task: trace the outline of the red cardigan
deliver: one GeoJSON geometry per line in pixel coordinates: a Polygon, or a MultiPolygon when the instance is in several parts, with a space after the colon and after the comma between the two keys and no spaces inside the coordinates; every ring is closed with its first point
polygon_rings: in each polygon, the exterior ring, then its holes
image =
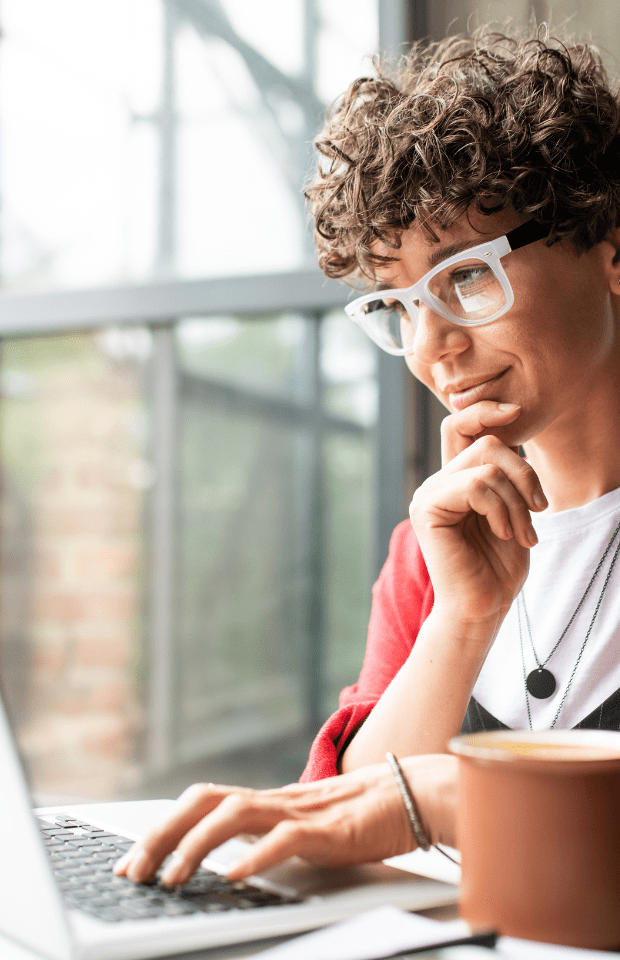
{"type": "Polygon", "coordinates": [[[340,695],[339,708],[324,724],[313,743],[308,762],[301,778],[302,782],[314,781],[336,775],[339,757],[409,655],[422,624],[432,609],[434,597],[429,575],[410,521],[404,521],[393,531],[388,558],[373,589],[373,599],[365,657],[358,682],[353,686],[344,689],[340,695]]]}

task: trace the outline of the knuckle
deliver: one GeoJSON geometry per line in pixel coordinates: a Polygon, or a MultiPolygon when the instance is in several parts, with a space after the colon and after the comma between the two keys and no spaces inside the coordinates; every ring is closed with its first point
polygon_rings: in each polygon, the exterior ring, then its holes
{"type": "Polygon", "coordinates": [[[453,427],[453,415],[451,414],[443,418],[440,425],[440,433],[441,437],[445,439],[451,434],[453,427]]]}
{"type": "Polygon", "coordinates": [[[536,487],[540,485],[540,481],[538,476],[536,472],[532,466],[526,461],[524,459],[520,458],[521,467],[523,474],[531,484],[531,485],[536,487]]]}
{"type": "Polygon", "coordinates": [[[424,509],[424,501],[425,491],[421,488],[425,485],[423,484],[417,488],[410,503],[409,512],[410,519],[413,521],[420,516],[424,509]]]}
{"type": "Polygon", "coordinates": [[[485,455],[489,456],[494,454],[497,449],[505,447],[504,446],[503,442],[493,435],[486,435],[477,439],[474,444],[485,455]]]}
{"type": "Polygon", "coordinates": [[[413,495],[410,505],[410,513],[419,511],[424,509],[427,501],[433,490],[437,488],[437,484],[441,479],[440,473],[426,478],[416,489],[413,495]]]}
{"type": "Polygon", "coordinates": [[[470,488],[471,494],[475,496],[486,494],[489,490],[489,484],[485,476],[478,474],[472,478],[470,488]]]}
{"type": "Polygon", "coordinates": [[[194,783],[185,789],[179,798],[179,800],[190,803],[207,799],[213,794],[213,785],[209,783],[194,783]]]}
{"type": "Polygon", "coordinates": [[[421,497],[420,488],[418,487],[415,492],[411,500],[409,508],[409,513],[412,518],[418,511],[420,506],[420,501],[421,497]]]}
{"type": "Polygon", "coordinates": [[[479,474],[479,478],[488,484],[499,482],[504,476],[503,472],[499,467],[494,464],[484,464],[480,469],[479,474]]]}
{"type": "Polygon", "coordinates": [[[511,506],[511,512],[517,521],[524,524],[530,524],[531,516],[526,504],[521,499],[511,506]]]}
{"type": "Polygon", "coordinates": [[[252,808],[253,802],[251,797],[237,793],[233,793],[225,797],[220,806],[223,813],[234,816],[238,816],[252,808]]]}
{"type": "Polygon", "coordinates": [[[289,841],[301,841],[306,834],[305,828],[306,824],[302,821],[290,819],[286,819],[279,822],[276,826],[273,831],[279,838],[289,841]]]}

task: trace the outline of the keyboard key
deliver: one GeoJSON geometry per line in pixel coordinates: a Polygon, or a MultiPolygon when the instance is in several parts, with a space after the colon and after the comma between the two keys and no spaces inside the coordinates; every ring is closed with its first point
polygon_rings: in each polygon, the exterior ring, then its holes
{"type": "Polygon", "coordinates": [[[41,821],[42,837],[48,850],[56,880],[68,907],[80,910],[105,921],[118,922],[124,919],[142,919],[160,916],[180,916],[200,913],[213,913],[236,909],[251,909],[297,901],[254,886],[244,881],[232,883],[223,876],[201,867],[186,884],[175,888],[164,887],[157,877],[144,884],[135,885],[126,878],[113,874],[114,862],[133,845],[132,841],[68,816],[58,816],[54,826],[41,821]]]}
{"type": "Polygon", "coordinates": [[[162,912],[167,916],[176,916],[193,914],[201,912],[193,905],[179,900],[170,899],[162,905],[162,912]]]}

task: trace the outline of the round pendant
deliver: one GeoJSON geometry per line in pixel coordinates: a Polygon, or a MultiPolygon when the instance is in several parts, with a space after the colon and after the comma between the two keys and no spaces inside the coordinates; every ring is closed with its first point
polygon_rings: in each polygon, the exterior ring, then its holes
{"type": "Polygon", "coordinates": [[[537,668],[529,673],[526,683],[527,689],[532,696],[538,699],[545,699],[551,697],[556,688],[556,681],[554,675],[548,670],[544,668],[537,668]]]}

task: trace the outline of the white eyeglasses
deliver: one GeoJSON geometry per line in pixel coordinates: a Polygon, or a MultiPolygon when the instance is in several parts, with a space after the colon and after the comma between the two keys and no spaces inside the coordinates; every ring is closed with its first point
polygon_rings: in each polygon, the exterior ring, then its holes
{"type": "Polygon", "coordinates": [[[477,326],[491,323],[508,311],[514,302],[514,294],[500,259],[512,251],[547,237],[552,227],[529,220],[500,238],[470,248],[443,261],[409,288],[378,291],[359,297],[344,308],[348,316],[361,327],[378,346],[392,355],[401,356],[413,351],[416,323],[421,302],[437,314],[460,326],[477,326]]]}

